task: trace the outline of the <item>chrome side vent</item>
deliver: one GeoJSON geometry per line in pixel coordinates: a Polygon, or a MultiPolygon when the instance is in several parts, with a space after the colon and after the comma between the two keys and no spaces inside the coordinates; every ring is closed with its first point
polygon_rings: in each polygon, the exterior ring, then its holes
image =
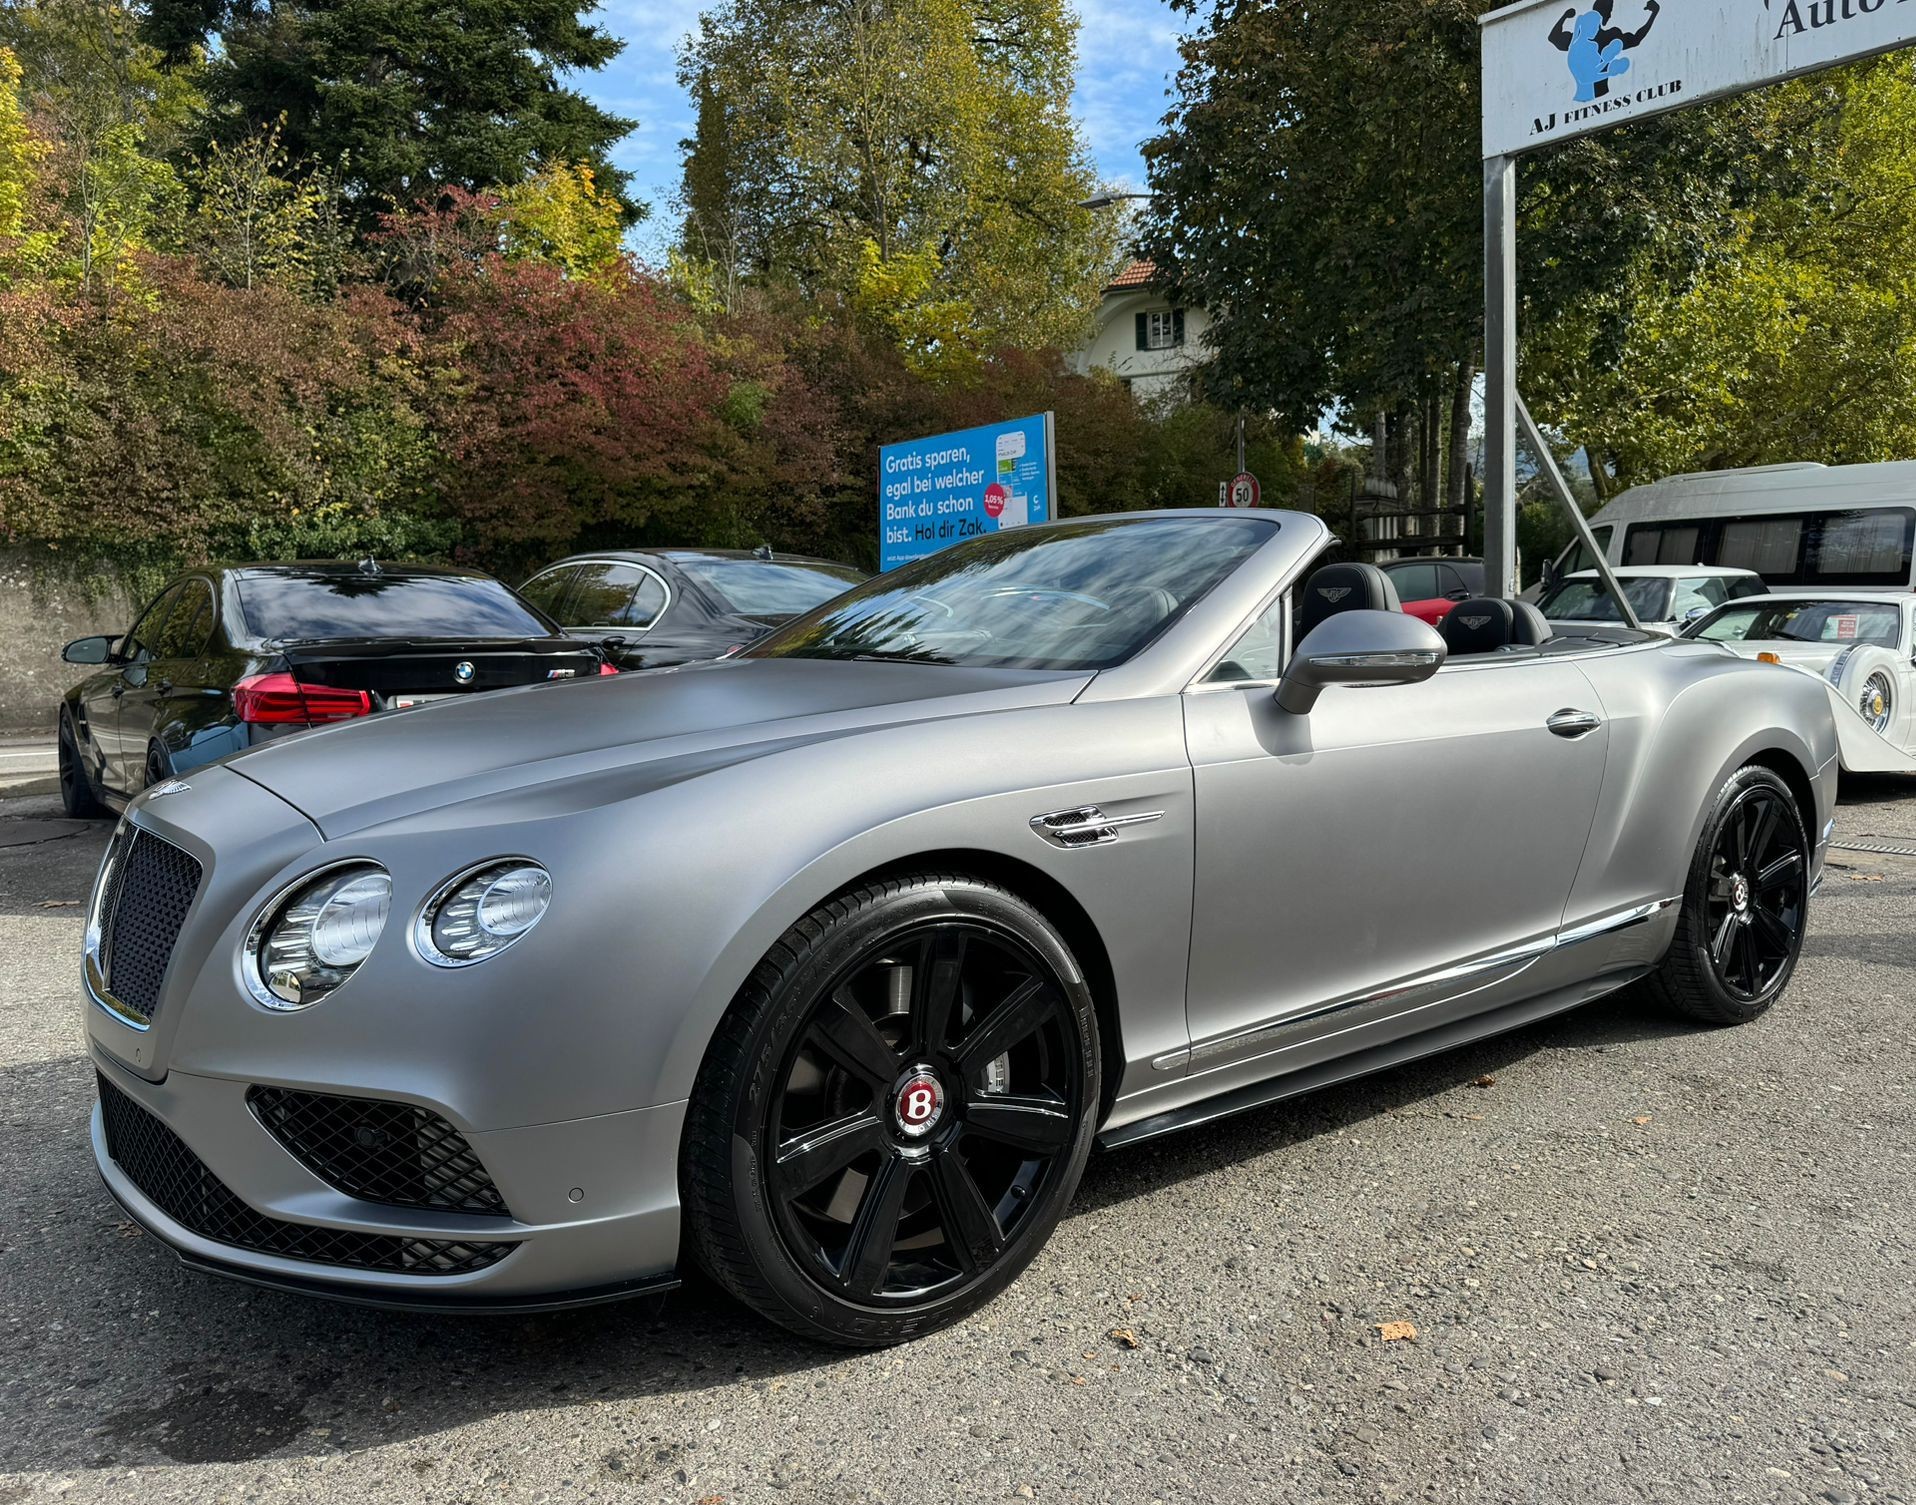
{"type": "Polygon", "coordinates": [[[1112,843],[1119,839],[1120,828],[1158,821],[1163,817],[1164,811],[1150,811],[1109,817],[1098,806],[1082,806],[1034,817],[1030,823],[1034,831],[1042,838],[1061,848],[1072,849],[1112,843]]]}

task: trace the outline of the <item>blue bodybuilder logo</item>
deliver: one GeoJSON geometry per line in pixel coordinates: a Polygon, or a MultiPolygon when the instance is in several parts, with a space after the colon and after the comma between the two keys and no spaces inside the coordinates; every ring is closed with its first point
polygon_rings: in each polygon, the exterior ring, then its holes
{"type": "Polygon", "coordinates": [[[1625,31],[1613,23],[1615,0],[1594,0],[1588,10],[1568,9],[1563,13],[1550,34],[1551,43],[1566,54],[1568,68],[1577,85],[1576,100],[1585,104],[1607,96],[1611,82],[1627,74],[1632,64],[1627,54],[1645,40],[1661,11],[1661,0],[1645,0],[1645,19],[1635,31],[1625,31]]]}

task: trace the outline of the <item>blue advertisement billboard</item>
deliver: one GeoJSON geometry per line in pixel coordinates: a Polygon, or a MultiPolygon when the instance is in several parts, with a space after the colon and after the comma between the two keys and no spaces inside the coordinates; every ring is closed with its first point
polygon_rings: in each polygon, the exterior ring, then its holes
{"type": "Polygon", "coordinates": [[[1054,416],[1049,412],[1002,423],[883,446],[880,452],[879,495],[881,572],[924,557],[964,539],[1052,518],[1055,493],[1054,416]]]}

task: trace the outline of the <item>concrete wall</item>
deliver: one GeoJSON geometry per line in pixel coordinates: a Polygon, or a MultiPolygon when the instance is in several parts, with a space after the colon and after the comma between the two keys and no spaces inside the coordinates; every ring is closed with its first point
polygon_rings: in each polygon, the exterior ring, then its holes
{"type": "Polygon", "coordinates": [[[96,633],[121,633],[131,626],[135,606],[125,585],[109,574],[80,571],[43,555],[0,550],[0,734],[53,734],[59,697],[64,690],[91,670],[63,663],[60,650],[68,640],[96,633]]]}

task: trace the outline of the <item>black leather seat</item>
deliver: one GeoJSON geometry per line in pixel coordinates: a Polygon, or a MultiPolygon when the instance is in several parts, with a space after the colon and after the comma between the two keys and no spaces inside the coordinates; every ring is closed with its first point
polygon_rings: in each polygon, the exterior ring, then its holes
{"type": "Polygon", "coordinates": [[[1353,610],[1401,611],[1401,601],[1391,579],[1375,566],[1361,563],[1323,565],[1308,578],[1303,590],[1298,629],[1300,640],[1323,621],[1341,612],[1353,610]]]}
{"type": "Polygon", "coordinates": [[[1439,628],[1451,658],[1494,652],[1510,647],[1536,647],[1554,635],[1546,617],[1531,603],[1490,598],[1472,598],[1458,604],[1442,619],[1439,628]]]}

